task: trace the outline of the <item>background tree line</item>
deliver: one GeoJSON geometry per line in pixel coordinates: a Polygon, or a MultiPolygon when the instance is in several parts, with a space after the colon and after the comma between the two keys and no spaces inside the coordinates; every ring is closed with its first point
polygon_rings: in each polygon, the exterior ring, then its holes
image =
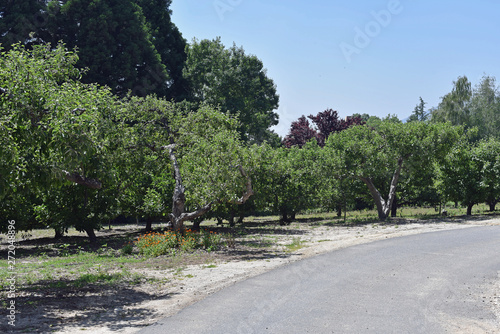
{"type": "Polygon", "coordinates": [[[280,138],[269,128],[278,123],[278,115],[273,111],[278,108],[279,99],[274,82],[268,77],[261,61],[255,56],[246,54],[242,47],[234,46],[227,48],[218,39],[187,42],[171,19],[170,0],[112,0],[108,1],[92,0],[21,0],[17,1],[3,0],[0,4],[0,42],[4,50],[10,50],[15,43],[21,43],[29,50],[32,46],[50,43],[53,49],[62,41],[69,50],[77,49],[79,57],[74,67],[82,70],[80,82],[88,84],[94,83],[109,87],[112,93],[122,98],[129,94],[143,97],[152,94],[170,101],[180,102],[184,101],[187,107],[197,111],[201,103],[209,103],[237,117],[240,122],[238,130],[244,140],[261,143],[265,140],[278,144],[280,138]]]}
{"type": "Polygon", "coordinates": [[[311,210],[336,210],[339,215],[351,208],[375,207],[383,220],[403,205],[439,205],[451,201],[467,206],[469,215],[474,204],[487,202],[493,211],[500,198],[499,96],[494,79],[486,76],[474,90],[466,77],[459,78],[437,108],[428,111],[422,98],[407,122],[401,122],[394,114],[382,119],[366,114],[358,114],[342,120],[332,108],[292,123],[289,134],[282,140],[269,129],[279,121],[275,111],[279,101],[275,85],[256,56],[246,54],[241,46],[226,48],[219,39],[187,42],[170,20],[169,0],[120,1],[74,0],[50,1],[2,1],[0,25],[2,49],[0,61],[0,208],[1,228],[5,228],[7,219],[15,219],[19,230],[50,226],[59,237],[71,226],[95,238],[95,231],[117,217],[141,217],[149,230],[153,221],[168,220],[179,230],[187,219],[199,222],[207,216],[241,222],[246,215],[258,213],[280,214],[282,223],[287,224],[300,212],[311,210]]]}

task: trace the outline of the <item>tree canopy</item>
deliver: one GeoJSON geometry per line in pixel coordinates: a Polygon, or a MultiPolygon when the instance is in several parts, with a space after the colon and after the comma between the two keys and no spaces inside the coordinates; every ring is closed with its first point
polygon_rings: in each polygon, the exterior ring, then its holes
{"type": "Polygon", "coordinates": [[[330,134],[344,130],[355,125],[361,125],[365,123],[360,116],[356,116],[348,117],[344,120],[339,118],[338,112],[331,109],[328,109],[322,112],[320,112],[315,116],[310,114],[308,117],[314,124],[316,128],[313,128],[305,116],[301,116],[297,121],[292,122],[290,130],[287,136],[284,138],[283,143],[288,148],[294,146],[303,147],[305,144],[314,137],[322,148],[330,134]]]}
{"type": "Polygon", "coordinates": [[[413,112],[410,116],[408,120],[408,122],[417,121],[424,122],[428,120],[429,116],[429,114],[425,109],[426,102],[420,96],[420,102],[415,108],[413,112]]]}
{"type": "Polygon", "coordinates": [[[147,25],[143,10],[138,4],[129,0],[96,1],[92,0],[69,0],[62,2],[54,1],[49,4],[51,16],[58,28],[53,37],[53,42],[60,40],[64,41],[70,48],[78,47],[80,59],[77,66],[89,69],[82,79],[85,83],[96,83],[109,86],[116,94],[124,96],[130,89],[135,95],[144,96],[149,93],[166,91],[170,77],[153,43],[153,38],[147,25]]]}
{"type": "Polygon", "coordinates": [[[31,44],[37,40],[42,35],[46,25],[46,16],[44,12],[46,2],[43,0],[34,0],[12,1],[4,0],[0,2],[0,43],[4,49],[10,49],[11,45],[18,43],[27,44],[31,44]]]}
{"type": "Polygon", "coordinates": [[[278,106],[279,100],[273,80],[269,78],[261,60],[253,55],[247,55],[242,47],[234,45],[230,48],[226,48],[222,43],[219,37],[213,40],[194,40],[187,46],[187,58],[183,74],[192,89],[192,99],[198,103],[203,102],[219,107],[223,111],[227,111],[233,115],[237,115],[240,122],[239,131],[244,139],[255,142],[262,142],[276,136],[268,129],[272,126],[278,124],[278,116],[274,111],[278,106]]]}
{"type": "Polygon", "coordinates": [[[444,155],[454,144],[458,138],[459,134],[458,130],[447,125],[428,125],[424,123],[413,123],[400,124],[389,122],[384,122],[376,129],[366,126],[354,126],[344,131],[335,133],[328,138],[325,148],[332,155],[340,158],[338,174],[361,180],[366,184],[374,200],[377,207],[379,218],[384,219],[388,216],[394,200],[399,179],[401,173],[432,166],[432,161],[444,155]],[[384,197],[379,190],[382,186],[388,190],[388,195],[384,197]],[[377,178],[383,180],[383,184],[376,185],[377,178]]]}
{"type": "Polygon", "coordinates": [[[474,87],[465,75],[453,82],[454,87],[451,92],[445,95],[437,108],[433,110],[431,117],[432,122],[449,122],[455,125],[462,125],[469,129],[476,127],[478,130],[478,138],[483,139],[491,137],[500,138],[500,97],[499,92],[496,86],[496,81],[494,77],[484,76],[480,82],[474,87]]]}

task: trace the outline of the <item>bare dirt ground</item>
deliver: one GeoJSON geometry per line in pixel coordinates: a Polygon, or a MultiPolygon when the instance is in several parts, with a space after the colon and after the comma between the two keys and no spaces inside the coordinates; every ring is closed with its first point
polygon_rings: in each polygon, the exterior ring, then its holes
{"type": "MultiPolygon", "coordinates": [[[[55,289],[37,293],[24,294],[26,301],[33,301],[34,307],[24,306],[18,315],[17,331],[33,333],[46,333],[50,332],[69,334],[84,330],[88,333],[134,333],[164,317],[170,316],[190,305],[227,286],[292,262],[327,252],[359,244],[385,239],[421,233],[488,225],[500,225],[500,218],[483,217],[471,219],[460,218],[425,221],[394,219],[387,223],[356,226],[341,226],[320,222],[299,222],[286,227],[276,226],[252,229],[248,227],[251,232],[240,238],[236,236],[234,248],[210,253],[196,257],[192,264],[184,263],[175,269],[162,267],[160,258],[148,260],[144,266],[139,266],[134,269],[142,275],[152,278],[135,285],[111,286],[106,288],[89,286],[62,293],[55,289]]],[[[482,298],[500,320],[500,277],[484,286],[482,298]]],[[[469,333],[488,333],[489,329],[482,332],[480,324],[469,325],[469,333]]]]}

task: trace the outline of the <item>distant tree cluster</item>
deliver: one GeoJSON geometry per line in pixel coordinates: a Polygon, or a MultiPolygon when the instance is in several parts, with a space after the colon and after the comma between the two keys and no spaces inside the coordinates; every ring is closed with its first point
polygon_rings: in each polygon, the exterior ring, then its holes
{"type": "Polygon", "coordinates": [[[305,145],[307,141],[313,138],[317,140],[319,146],[323,147],[330,134],[344,130],[355,125],[361,125],[367,123],[359,116],[348,117],[344,120],[339,118],[338,112],[331,109],[328,109],[319,113],[315,116],[311,115],[307,117],[315,124],[316,128],[311,127],[310,123],[305,116],[301,116],[297,121],[292,122],[289,134],[284,138],[283,143],[288,148],[295,146],[301,147],[305,145]]]}
{"type": "Polygon", "coordinates": [[[314,163],[325,166],[322,171],[326,177],[321,177],[323,184],[316,187],[314,191],[321,194],[315,204],[330,209],[336,209],[338,213],[368,200],[363,193],[367,190],[382,219],[396,213],[398,207],[405,205],[433,205],[450,201],[459,202],[467,207],[467,213],[471,215],[473,205],[486,201],[492,211],[500,200],[500,151],[499,140],[500,118],[499,97],[494,78],[485,76],[476,88],[472,89],[466,77],[461,77],[455,82],[452,92],[443,97],[437,108],[426,110],[422,97],[405,124],[394,115],[381,118],[367,114],[355,114],[345,120],[339,119],[337,112],[329,109],[315,116],[301,117],[291,124],[290,131],[283,141],[284,147],[311,150],[317,145],[323,155],[314,163]],[[310,119],[315,126],[311,126],[310,119]]]}
{"type": "Polygon", "coordinates": [[[477,128],[478,132],[478,138],[484,139],[493,137],[500,140],[500,93],[496,85],[496,80],[494,77],[484,76],[479,84],[473,88],[471,83],[466,76],[461,76],[453,84],[454,86],[451,92],[445,95],[437,108],[432,111],[431,118],[431,122],[449,122],[454,125],[463,125],[467,129],[477,128]]]}

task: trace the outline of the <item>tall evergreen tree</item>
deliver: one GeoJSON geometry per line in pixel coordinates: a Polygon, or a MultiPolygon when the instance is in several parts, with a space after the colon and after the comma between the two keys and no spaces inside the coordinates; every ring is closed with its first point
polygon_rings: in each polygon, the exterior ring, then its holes
{"type": "Polygon", "coordinates": [[[4,49],[10,49],[12,44],[19,43],[28,44],[35,41],[39,35],[38,33],[46,26],[46,17],[44,13],[45,4],[45,0],[0,0],[0,42],[4,49]]]}
{"type": "Polygon", "coordinates": [[[80,59],[78,66],[90,68],[82,80],[87,83],[95,82],[109,86],[116,94],[125,95],[130,89],[133,95],[146,95],[153,92],[161,94],[166,91],[171,82],[166,69],[161,62],[161,58],[154,45],[152,36],[147,26],[145,17],[141,7],[133,0],[67,0],[65,1],[52,1],[49,5],[49,10],[53,23],[60,28],[54,31],[53,40],[63,40],[69,48],[78,47],[80,59]]]}
{"type": "Polygon", "coordinates": [[[427,121],[429,117],[429,113],[425,111],[425,107],[426,103],[420,96],[420,104],[416,105],[412,115],[409,116],[408,122],[416,121],[420,121],[423,122],[427,121]]]}
{"type": "Polygon", "coordinates": [[[168,99],[182,100],[187,97],[189,90],[187,80],[183,78],[182,72],[187,56],[185,51],[187,43],[178,29],[171,20],[172,11],[170,10],[171,0],[138,0],[137,2],[142,9],[146,20],[146,24],[152,37],[153,44],[160,55],[162,63],[165,65],[171,80],[171,84],[167,91],[163,95],[168,99]]]}

